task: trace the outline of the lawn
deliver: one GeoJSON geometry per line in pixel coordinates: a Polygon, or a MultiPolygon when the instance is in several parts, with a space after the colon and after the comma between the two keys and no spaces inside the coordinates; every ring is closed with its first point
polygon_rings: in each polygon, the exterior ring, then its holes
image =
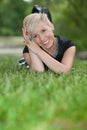
{"type": "Polygon", "coordinates": [[[24,67],[18,67],[16,63],[19,58],[20,57],[0,55],[0,60],[0,130],[87,130],[87,61],[83,60],[75,59],[74,65],[70,74],[66,75],[63,74],[59,75],[54,73],[50,71],[42,73],[38,73],[32,72],[24,67]]]}

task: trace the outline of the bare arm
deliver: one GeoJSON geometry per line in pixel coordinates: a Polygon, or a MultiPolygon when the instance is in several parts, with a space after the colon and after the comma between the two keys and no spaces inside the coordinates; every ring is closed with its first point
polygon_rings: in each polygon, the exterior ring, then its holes
{"type": "Polygon", "coordinates": [[[50,69],[56,73],[60,74],[61,73],[67,73],[71,70],[74,58],[75,54],[75,47],[70,47],[70,48],[65,51],[67,52],[65,52],[61,63],[56,60],[53,58],[48,54],[44,51],[43,50],[39,50],[37,54],[40,58],[50,69]]]}
{"type": "Polygon", "coordinates": [[[45,71],[44,66],[41,60],[36,54],[31,51],[29,52],[31,61],[30,62],[30,69],[36,71],[40,72],[44,72],[45,71]]]}
{"type": "MultiPolygon", "coordinates": [[[[42,72],[45,70],[44,67],[44,65],[40,58],[32,51],[34,48],[37,49],[36,47],[37,47],[36,43],[35,43],[31,40],[30,39],[28,32],[26,35],[26,28],[22,28],[23,34],[25,41],[26,42],[24,42],[26,46],[27,46],[29,50],[29,55],[28,53],[24,53],[24,57],[26,61],[30,67],[31,70],[42,72]],[[33,45],[33,49],[32,47],[33,45]],[[32,49],[31,50],[31,48],[32,48],[32,49]]],[[[39,46],[38,48],[40,48],[39,46]]]]}
{"type": "Polygon", "coordinates": [[[62,59],[61,63],[56,60],[48,54],[43,50],[36,44],[32,42],[32,44],[28,45],[28,47],[31,51],[31,57],[30,55],[32,62],[31,60],[32,65],[31,63],[31,68],[36,71],[44,71],[43,64],[44,62],[48,67],[49,68],[56,73],[60,74],[61,73],[66,73],[70,72],[70,71],[72,67],[73,62],[75,54],[75,48],[74,46],[69,48],[66,50],[62,59]]]}
{"type": "Polygon", "coordinates": [[[30,66],[30,57],[29,53],[23,53],[23,56],[28,65],[30,66]]]}

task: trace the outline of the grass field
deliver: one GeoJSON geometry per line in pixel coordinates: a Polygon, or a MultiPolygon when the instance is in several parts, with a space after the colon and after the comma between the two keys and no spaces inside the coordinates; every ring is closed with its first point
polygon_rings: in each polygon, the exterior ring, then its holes
{"type": "Polygon", "coordinates": [[[0,130],[87,130],[87,61],[83,60],[82,61],[77,59],[75,60],[74,65],[70,74],[66,75],[62,74],[61,75],[55,74],[49,70],[48,72],[42,73],[36,73],[32,72],[24,67],[23,68],[19,67],[16,63],[18,59],[18,57],[12,56],[6,56],[2,55],[4,56],[0,56],[0,130]]]}

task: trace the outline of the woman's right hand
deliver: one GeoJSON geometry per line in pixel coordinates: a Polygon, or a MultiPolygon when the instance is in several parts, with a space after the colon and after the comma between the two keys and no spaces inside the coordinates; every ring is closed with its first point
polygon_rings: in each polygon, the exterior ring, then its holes
{"type": "Polygon", "coordinates": [[[32,40],[31,41],[31,37],[29,33],[26,28],[27,27],[23,27],[22,30],[24,39],[24,43],[32,52],[37,54],[38,50],[39,52],[40,47],[32,40]]]}

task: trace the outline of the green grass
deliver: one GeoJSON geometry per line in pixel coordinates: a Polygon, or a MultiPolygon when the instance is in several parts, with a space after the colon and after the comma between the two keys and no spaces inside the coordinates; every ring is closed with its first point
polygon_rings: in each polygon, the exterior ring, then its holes
{"type": "Polygon", "coordinates": [[[70,74],[66,75],[63,74],[59,75],[54,73],[50,71],[43,73],[35,73],[23,67],[23,68],[19,67],[16,63],[18,59],[18,57],[12,56],[0,56],[0,130],[87,130],[87,61],[82,61],[77,59],[75,60],[73,68],[70,74]]]}

